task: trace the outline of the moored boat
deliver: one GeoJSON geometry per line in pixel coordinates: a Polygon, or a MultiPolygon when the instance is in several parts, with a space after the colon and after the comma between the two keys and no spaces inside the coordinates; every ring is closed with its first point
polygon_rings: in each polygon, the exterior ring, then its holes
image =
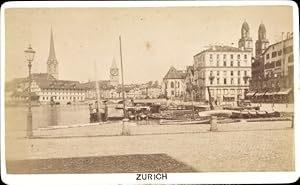
{"type": "Polygon", "coordinates": [[[210,119],[206,118],[208,119],[191,120],[160,120],[159,124],[162,125],[179,125],[194,124],[208,124],[210,123],[210,119]]]}

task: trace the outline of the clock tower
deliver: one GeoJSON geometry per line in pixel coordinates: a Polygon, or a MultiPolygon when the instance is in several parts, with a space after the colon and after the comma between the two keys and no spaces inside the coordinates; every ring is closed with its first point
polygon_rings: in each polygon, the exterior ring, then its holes
{"type": "Polygon", "coordinates": [[[112,67],[111,65],[110,72],[110,84],[114,86],[120,85],[119,84],[119,70],[116,64],[115,58],[113,58],[112,67]]]}

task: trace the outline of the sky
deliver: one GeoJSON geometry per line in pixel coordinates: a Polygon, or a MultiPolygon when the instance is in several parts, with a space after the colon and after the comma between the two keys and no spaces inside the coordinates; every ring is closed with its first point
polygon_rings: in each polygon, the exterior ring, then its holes
{"type": "Polygon", "coordinates": [[[46,64],[49,53],[50,41],[50,30],[52,25],[56,55],[59,65],[59,79],[66,80],[77,80],[81,82],[97,79],[109,80],[109,70],[114,57],[120,68],[120,58],[119,37],[121,34],[125,84],[132,83],[142,83],[157,80],[161,82],[171,65],[178,69],[185,69],[187,65],[193,65],[193,56],[213,44],[233,45],[237,46],[238,40],[241,36],[241,26],[246,20],[250,27],[250,36],[252,37],[254,46],[258,36],[258,28],[261,23],[265,25],[267,32],[267,38],[271,44],[280,40],[281,32],[292,32],[293,26],[292,8],[288,6],[241,6],[223,7],[218,7],[134,8],[34,8],[6,9],[5,16],[5,60],[6,64],[5,73],[6,81],[19,77],[24,77],[29,74],[24,51],[30,43],[36,53],[32,69],[34,73],[46,73],[46,64]]]}

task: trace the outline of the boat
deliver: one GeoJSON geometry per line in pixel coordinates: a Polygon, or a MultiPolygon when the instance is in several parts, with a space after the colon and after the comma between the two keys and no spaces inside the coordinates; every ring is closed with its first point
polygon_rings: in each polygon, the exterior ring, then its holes
{"type": "Polygon", "coordinates": [[[202,119],[200,120],[160,120],[159,124],[162,125],[180,125],[195,124],[208,124],[210,123],[210,119],[202,119]]]}
{"type": "Polygon", "coordinates": [[[267,117],[280,117],[280,113],[277,111],[273,111],[267,112],[266,110],[267,114],[267,117]]]}
{"type": "Polygon", "coordinates": [[[265,118],[276,117],[280,117],[280,113],[277,111],[247,111],[243,110],[245,111],[236,111],[232,112],[231,118],[235,119],[244,118],[242,119],[255,118],[265,118]]]}

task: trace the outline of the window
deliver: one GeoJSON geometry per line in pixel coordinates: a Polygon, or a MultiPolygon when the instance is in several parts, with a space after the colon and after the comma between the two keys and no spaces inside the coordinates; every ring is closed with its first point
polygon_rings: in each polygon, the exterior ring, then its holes
{"type": "Polygon", "coordinates": [[[223,59],[226,59],[226,54],[223,54],[223,59]]]}
{"type": "Polygon", "coordinates": [[[217,84],[219,84],[219,78],[217,78],[217,84]]]}
{"type": "Polygon", "coordinates": [[[240,61],[238,61],[238,66],[240,66],[240,61]]]}
{"type": "Polygon", "coordinates": [[[283,54],[287,54],[292,52],[293,51],[293,47],[291,46],[284,48],[283,52],[285,53],[283,54]]]}
{"type": "Polygon", "coordinates": [[[213,71],[210,71],[210,76],[213,76],[213,71]]]}
{"type": "Polygon", "coordinates": [[[238,60],[240,60],[240,54],[238,54],[237,57],[238,60]]]}
{"type": "Polygon", "coordinates": [[[219,71],[217,71],[217,76],[219,76],[219,71]]]}
{"type": "Polygon", "coordinates": [[[225,90],[225,94],[229,93],[228,92],[228,89],[223,89],[225,90]]]}
{"type": "Polygon", "coordinates": [[[223,65],[226,66],[226,61],[223,61],[223,65]]]}
{"type": "Polygon", "coordinates": [[[210,59],[213,59],[213,55],[211,53],[210,55],[210,59]]]}
{"type": "Polygon", "coordinates": [[[266,57],[266,59],[269,59],[269,54],[267,54],[266,57]]]}
{"type": "Polygon", "coordinates": [[[276,61],[276,66],[281,66],[281,60],[277,60],[279,61],[276,61]]]}
{"type": "Polygon", "coordinates": [[[228,79],[224,78],[224,84],[227,84],[227,80],[228,79]]]}
{"type": "Polygon", "coordinates": [[[223,75],[226,76],[227,75],[227,71],[223,71],[223,75]]]}
{"type": "Polygon", "coordinates": [[[238,79],[238,83],[239,85],[241,81],[239,77],[238,79]]]}
{"type": "Polygon", "coordinates": [[[293,59],[294,61],[293,56],[294,55],[290,55],[288,58],[288,63],[293,63],[293,59]]]}
{"type": "Polygon", "coordinates": [[[231,78],[231,84],[234,84],[234,80],[235,79],[231,78]]]}
{"type": "Polygon", "coordinates": [[[171,94],[172,95],[174,95],[174,91],[172,89],[171,94]]]}
{"type": "Polygon", "coordinates": [[[210,80],[210,85],[214,84],[213,83],[213,80],[210,80]]]}
{"type": "Polygon", "coordinates": [[[174,82],[171,82],[171,88],[174,88],[174,82]]]}
{"type": "Polygon", "coordinates": [[[247,76],[247,71],[244,71],[244,76],[247,76]]]}
{"type": "Polygon", "coordinates": [[[277,56],[277,52],[275,51],[273,52],[272,53],[272,58],[276,57],[277,56]]]}
{"type": "Polygon", "coordinates": [[[240,71],[238,71],[238,76],[240,76],[240,71]]]}
{"type": "Polygon", "coordinates": [[[245,53],[244,58],[245,59],[247,59],[247,55],[245,53]]]}
{"type": "Polygon", "coordinates": [[[231,59],[233,59],[233,54],[230,55],[231,59]]]}
{"type": "Polygon", "coordinates": [[[219,61],[217,61],[217,66],[219,66],[219,61]]]}
{"type": "Polygon", "coordinates": [[[45,97],[41,98],[44,100],[45,100],[45,97]]]}
{"type": "Polygon", "coordinates": [[[232,77],[234,74],[234,72],[232,71],[230,73],[232,77]]]}
{"type": "Polygon", "coordinates": [[[233,61],[231,61],[231,68],[233,65],[233,61]]]}
{"type": "Polygon", "coordinates": [[[219,59],[219,54],[217,54],[217,59],[219,59]]]}
{"type": "Polygon", "coordinates": [[[282,54],[282,50],[279,50],[278,52],[278,56],[281,56],[282,54]]]}

